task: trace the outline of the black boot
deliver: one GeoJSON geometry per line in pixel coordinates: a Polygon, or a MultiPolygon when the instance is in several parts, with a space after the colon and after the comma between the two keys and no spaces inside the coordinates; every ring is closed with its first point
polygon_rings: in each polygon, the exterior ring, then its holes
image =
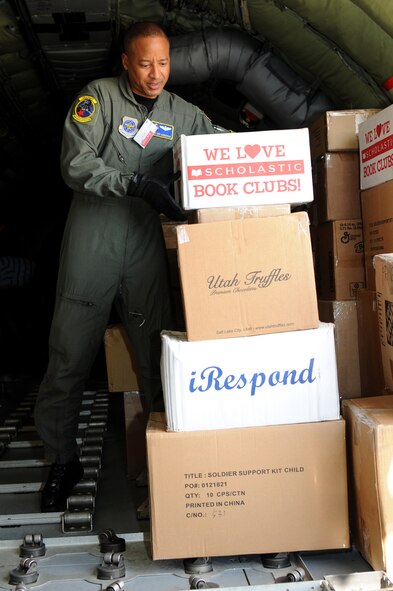
{"type": "Polygon", "coordinates": [[[53,512],[62,511],[66,509],[67,498],[71,493],[76,484],[83,478],[83,467],[78,457],[77,455],[70,462],[63,464],[54,463],[51,467],[47,480],[42,492],[41,503],[41,512],[53,512]]]}

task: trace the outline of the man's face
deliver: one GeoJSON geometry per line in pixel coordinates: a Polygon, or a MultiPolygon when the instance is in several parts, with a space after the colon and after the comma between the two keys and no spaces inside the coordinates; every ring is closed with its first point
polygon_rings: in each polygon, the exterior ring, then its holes
{"type": "Polygon", "coordinates": [[[132,91],[141,96],[148,98],[156,98],[162,91],[169,77],[170,69],[170,53],[169,42],[165,37],[157,36],[149,36],[136,38],[127,49],[127,52],[122,54],[122,63],[125,70],[127,70],[130,84],[132,91]]]}

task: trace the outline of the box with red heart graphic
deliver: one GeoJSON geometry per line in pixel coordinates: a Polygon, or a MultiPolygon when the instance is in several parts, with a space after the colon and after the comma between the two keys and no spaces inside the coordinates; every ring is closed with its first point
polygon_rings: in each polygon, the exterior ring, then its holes
{"type": "Polygon", "coordinates": [[[363,190],[379,185],[393,179],[393,105],[382,110],[359,125],[359,149],[360,171],[360,188],[363,190]]]}
{"type": "Polygon", "coordinates": [[[176,184],[176,197],[186,210],[218,207],[281,204],[301,204],[313,201],[313,191],[308,128],[299,129],[262,131],[238,133],[224,133],[189,136],[181,135],[175,145],[173,151],[175,171],[181,170],[181,177],[176,184]]]}

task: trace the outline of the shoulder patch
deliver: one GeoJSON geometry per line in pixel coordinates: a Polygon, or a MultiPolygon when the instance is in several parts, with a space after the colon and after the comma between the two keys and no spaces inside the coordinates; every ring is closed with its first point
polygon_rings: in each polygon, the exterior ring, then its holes
{"type": "Polygon", "coordinates": [[[90,123],[94,122],[95,117],[98,112],[99,105],[97,99],[90,95],[86,95],[78,98],[74,105],[72,116],[75,120],[81,123],[90,123]]]}

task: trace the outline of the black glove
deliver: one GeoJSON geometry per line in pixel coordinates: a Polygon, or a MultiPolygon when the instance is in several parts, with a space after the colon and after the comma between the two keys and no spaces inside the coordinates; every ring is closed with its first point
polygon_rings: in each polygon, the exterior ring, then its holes
{"type": "Polygon", "coordinates": [[[170,219],[176,221],[186,221],[187,217],[181,207],[177,204],[170,191],[170,185],[180,177],[180,171],[163,176],[155,177],[137,173],[132,178],[128,187],[127,194],[143,199],[153,208],[159,213],[163,213],[170,219]]]}

